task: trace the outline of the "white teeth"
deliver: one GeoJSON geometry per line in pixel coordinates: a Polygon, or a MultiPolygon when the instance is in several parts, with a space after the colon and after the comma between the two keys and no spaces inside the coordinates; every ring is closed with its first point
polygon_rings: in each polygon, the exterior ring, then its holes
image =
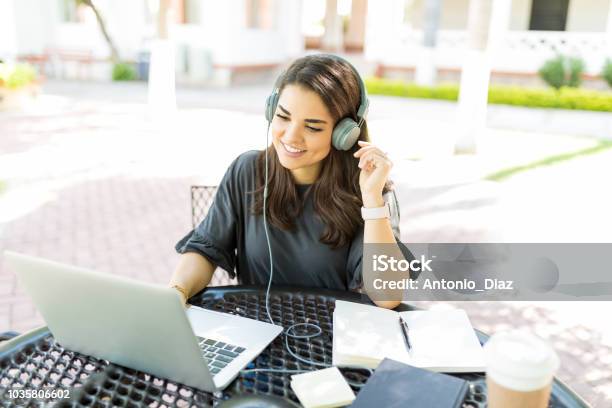
{"type": "Polygon", "coordinates": [[[302,150],[296,149],[290,146],[283,143],[284,148],[289,152],[294,153],[298,153],[303,152],[306,150],[302,150]]]}

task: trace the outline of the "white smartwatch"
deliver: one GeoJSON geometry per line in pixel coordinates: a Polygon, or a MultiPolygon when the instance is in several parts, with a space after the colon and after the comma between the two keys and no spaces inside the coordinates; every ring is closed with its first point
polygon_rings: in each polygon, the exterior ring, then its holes
{"type": "Polygon", "coordinates": [[[369,208],[362,207],[361,210],[362,218],[365,220],[370,220],[379,219],[390,218],[390,212],[389,205],[386,201],[383,206],[379,207],[369,208]]]}

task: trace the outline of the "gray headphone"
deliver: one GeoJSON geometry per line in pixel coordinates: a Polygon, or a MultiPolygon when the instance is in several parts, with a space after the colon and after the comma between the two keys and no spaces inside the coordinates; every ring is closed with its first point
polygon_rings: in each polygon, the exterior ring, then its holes
{"type": "MultiPolygon", "coordinates": [[[[330,54],[318,54],[341,61],[349,65],[353,71],[358,81],[360,89],[360,104],[357,112],[357,116],[359,123],[355,122],[352,118],[345,118],[339,121],[334,128],[332,134],[332,144],[336,149],[346,151],[350,149],[357,141],[361,131],[360,127],[365,119],[369,106],[369,102],[363,81],[355,67],[348,61],[338,56],[330,54]]],[[[266,102],[265,116],[269,124],[273,120],[280,94],[278,86],[275,85],[273,93],[267,97],[266,102]]],[[[276,81],[279,82],[280,78],[276,81]]]]}

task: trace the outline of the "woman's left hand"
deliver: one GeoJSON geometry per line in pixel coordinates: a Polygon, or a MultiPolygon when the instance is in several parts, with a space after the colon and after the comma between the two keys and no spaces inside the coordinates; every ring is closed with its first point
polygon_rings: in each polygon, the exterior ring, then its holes
{"type": "Polygon", "coordinates": [[[387,156],[380,149],[368,142],[358,141],[360,148],[353,156],[360,159],[358,165],[361,169],[359,181],[364,206],[382,206],[382,192],[393,164],[387,156]]]}

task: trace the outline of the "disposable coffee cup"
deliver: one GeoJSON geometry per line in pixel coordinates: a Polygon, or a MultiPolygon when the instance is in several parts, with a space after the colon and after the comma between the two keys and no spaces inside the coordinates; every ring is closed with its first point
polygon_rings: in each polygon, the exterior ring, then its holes
{"type": "Polygon", "coordinates": [[[489,408],[543,408],[548,407],[553,377],[559,367],[559,359],[556,353],[545,341],[530,333],[522,331],[510,331],[497,333],[491,337],[484,347],[486,363],[487,398],[489,408]]]}

